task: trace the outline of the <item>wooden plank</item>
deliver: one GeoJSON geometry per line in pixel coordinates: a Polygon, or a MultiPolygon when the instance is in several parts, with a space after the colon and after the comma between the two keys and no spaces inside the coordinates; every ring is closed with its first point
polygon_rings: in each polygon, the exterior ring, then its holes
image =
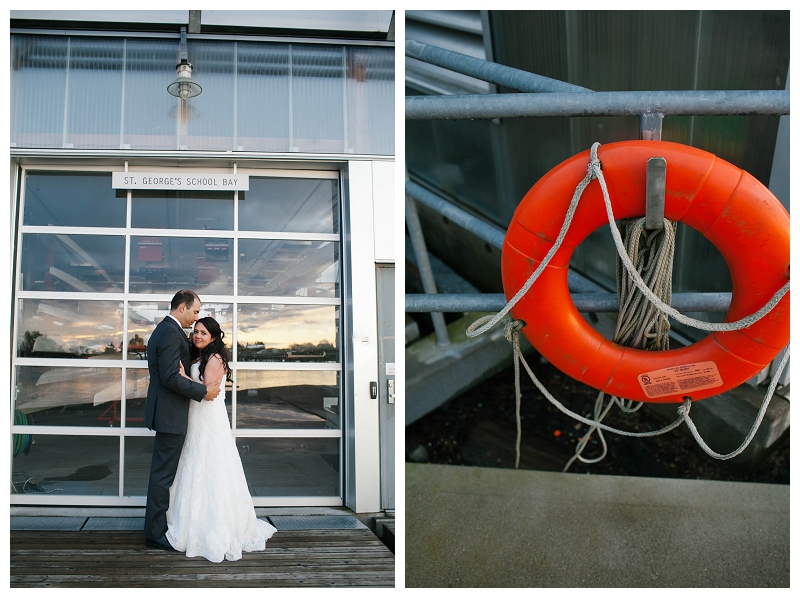
{"type": "Polygon", "coordinates": [[[346,587],[393,587],[395,562],[393,554],[368,530],[289,530],[277,532],[268,542],[265,551],[244,553],[241,561],[212,563],[201,557],[186,558],[184,554],[151,549],[145,546],[141,532],[112,530],[78,532],[26,531],[11,532],[10,553],[10,581],[12,587],[346,587]]]}
{"type": "MultiPolygon", "coordinates": [[[[366,567],[386,569],[394,569],[394,563],[391,559],[374,558],[354,559],[300,560],[292,558],[283,560],[269,559],[261,559],[232,566],[240,561],[225,561],[215,564],[215,571],[235,571],[257,570],[267,568],[271,570],[295,568],[332,570],[342,568],[351,568],[366,567]]],[[[116,571],[123,567],[127,572],[139,569],[173,571],[197,571],[209,566],[205,559],[197,565],[178,562],[166,563],[162,565],[141,564],[136,562],[125,565],[124,561],[115,559],[115,561],[99,562],[87,561],[65,562],[33,562],[25,564],[12,564],[10,570],[16,574],[37,572],[48,573],[55,570],[62,571],[84,571],[88,569],[99,572],[104,571],[116,571]]]]}

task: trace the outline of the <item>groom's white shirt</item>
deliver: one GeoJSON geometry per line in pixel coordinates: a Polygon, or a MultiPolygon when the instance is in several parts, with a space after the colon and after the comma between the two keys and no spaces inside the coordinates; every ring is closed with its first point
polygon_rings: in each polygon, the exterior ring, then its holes
{"type": "Polygon", "coordinates": [[[178,323],[181,328],[182,330],[183,328],[183,327],[181,323],[175,317],[170,314],[166,314],[168,315],[166,316],[171,318],[178,323]]]}

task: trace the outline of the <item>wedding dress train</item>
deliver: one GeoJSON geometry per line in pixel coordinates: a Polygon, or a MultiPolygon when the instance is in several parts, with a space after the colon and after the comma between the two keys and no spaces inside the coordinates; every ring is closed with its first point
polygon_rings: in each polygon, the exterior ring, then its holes
{"type": "MultiPolygon", "coordinates": [[[[168,526],[166,537],[174,548],[189,557],[201,556],[212,562],[241,560],[242,552],[264,550],[266,541],[277,530],[265,521],[257,519],[239,455],[231,431],[225,404],[224,384],[214,401],[190,401],[188,429],[175,479],[170,490],[170,505],[166,515],[168,526]]],[[[199,381],[199,362],[191,365],[192,380],[199,381]]]]}

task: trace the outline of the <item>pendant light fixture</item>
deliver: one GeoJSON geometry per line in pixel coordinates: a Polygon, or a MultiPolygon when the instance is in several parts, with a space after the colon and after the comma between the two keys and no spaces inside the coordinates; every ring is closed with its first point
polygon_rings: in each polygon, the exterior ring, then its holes
{"type": "Polygon", "coordinates": [[[199,95],[202,91],[201,86],[191,78],[193,66],[188,61],[186,34],[186,28],[182,26],[181,31],[180,54],[180,62],[176,67],[176,72],[177,78],[168,86],[167,90],[170,94],[183,100],[199,95]]]}

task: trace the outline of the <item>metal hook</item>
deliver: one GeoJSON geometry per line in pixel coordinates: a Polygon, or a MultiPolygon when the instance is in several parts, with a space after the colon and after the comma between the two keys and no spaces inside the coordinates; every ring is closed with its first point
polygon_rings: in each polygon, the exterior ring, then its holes
{"type": "Polygon", "coordinates": [[[666,169],[666,160],[662,157],[652,157],[647,161],[646,182],[646,205],[645,226],[647,230],[658,230],[663,229],[664,224],[665,191],[666,169]]]}

